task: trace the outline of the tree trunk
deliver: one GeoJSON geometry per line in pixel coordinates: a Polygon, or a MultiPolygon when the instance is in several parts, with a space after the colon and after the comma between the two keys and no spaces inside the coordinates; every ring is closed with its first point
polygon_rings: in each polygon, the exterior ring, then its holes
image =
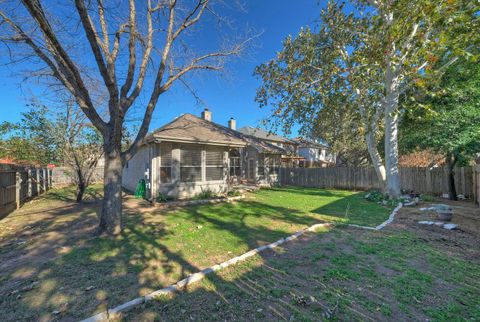
{"type": "Polygon", "coordinates": [[[378,179],[381,185],[381,189],[384,190],[385,186],[386,175],[385,170],[382,159],[378,151],[377,147],[377,143],[375,139],[375,134],[370,131],[368,131],[365,135],[368,151],[371,158],[372,164],[375,170],[378,179]]]}
{"type": "Polygon", "coordinates": [[[452,153],[449,153],[446,158],[447,176],[448,189],[449,199],[452,200],[457,200],[457,194],[455,184],[455,175],[454,168],[457,160],[456,159],[453,155],[452,153]]]}
{"type": "Polygon", "coordinates": [[[78,203],[82,202],[84,193],[86,188],[84,183],[79,183],[77,187],[77,191],[76,202],[78,203]]]}
{"type": "Polygon", "coordinates": [[[392,198],[398,198],[401,194],[401,188],[398,164],[398,124],[399,120],[398,113],[395,112],[393,108],[389,108],[387,113],[385,113],[385,154],[386,176],[386,193],[392,198]]]}
{"type": "Polygon", "coordinates": [[[99,230],[100,233],[106,233],[109,235],[117,235],[121,233],[122,229],[122,171],[123,167],[119,149],[113,149],[106,144],[105,150],[104,187],[104,194],[100,219],[99,230]]]}

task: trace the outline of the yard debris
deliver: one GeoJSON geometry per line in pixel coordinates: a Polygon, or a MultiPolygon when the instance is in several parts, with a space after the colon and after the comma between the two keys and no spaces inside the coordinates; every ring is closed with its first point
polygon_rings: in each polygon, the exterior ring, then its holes
{"type": "Polygon", "coordinates": [[[96,287],[94,286],[89,286],[84,290],[86,291],[90,291],[94,289],[96,287]]]}
{"type": "Polygon", "coordinates": [[[35,286],[39,284],[39,281],[33,281],[31,284],[24,287],[19,291],[24,292],[26,292],[32,290],[35,286]]]}
{"type": "Polygon", "coordinates": [[[307,301],[304,296],[298,295],[294,293],[291,293],[293,301],[298,305],[305,306],[308,304],[307,301]]]}
{"type": "Polygon", "coordinates": [[[458,228],[458,225],[449,223],[442,222],[426,221],[419,221],[418,224],[427,225],[433,225],[441,227],[448,230],[453,230],[458,228]]]}
{"type": "Polygon", "coordinates": [[[57,310],[55,310],[51,313],[54,315],[59,315],[61,312],[57,310]]]}

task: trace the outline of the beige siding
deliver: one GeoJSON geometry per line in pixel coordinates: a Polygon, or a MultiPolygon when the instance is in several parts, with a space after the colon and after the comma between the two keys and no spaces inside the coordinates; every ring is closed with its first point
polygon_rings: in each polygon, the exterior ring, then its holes
{"type": "Polygon", "coordinates": [[[125,166],[123,170],[123,178],[122,183],[123,187],[129,191],[134,192],[140,179],[145,179],[147,183],[149,183],[150,169],[151,160],[150,159],[150,153],[151,145],[143,145],[133,157],[125,166]]]}

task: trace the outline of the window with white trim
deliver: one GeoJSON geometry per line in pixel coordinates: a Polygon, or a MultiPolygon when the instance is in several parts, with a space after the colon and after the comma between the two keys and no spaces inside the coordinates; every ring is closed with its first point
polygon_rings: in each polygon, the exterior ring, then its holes
{"type": "Polygon", "coordinates": [[[224,152],[222,149],[211,147],[207,147],[205,157],[206,177],[206,181],[214,181],[223,180],[224,172],[224,152]]]}
{"type": "Polygon", "coordinates": [[[272,175],[278,175],[280,166],[280,161],[278,157],[277,156],[271,155],[269,158],[269,174],[272,175]]]}
{"type": "Polygon", "coordinates": [[[231,177],[236,176],[240,176],[241,174],[240,155],[238,151],[239,150],[233,149],[229,151],[229,159],[230,175],[231,177]]]}
{"type": "Polygon", "coordinates": [[[172,181],[172,145],[170,144],[162,144],[160,147],[160,183],[171,183],[172,181]]]}
{"type": "Polygon", "coordinates": [[[183,182],[197,182],[202,181],[202,151],[201,147],[192,145],[186,145],[181,147],[180,156],[180,180],[183,182]]]}

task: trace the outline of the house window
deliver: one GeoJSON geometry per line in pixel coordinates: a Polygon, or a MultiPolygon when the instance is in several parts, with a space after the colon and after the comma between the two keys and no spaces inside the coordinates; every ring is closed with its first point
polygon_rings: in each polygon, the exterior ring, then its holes
{"type": "Polygon", "coordinates": [[[200,147],[196,146],[184,146],[181,148],[180,165],[180,178],[182,182],[197,182],[202,180],[202,151],[200,147]]]}
{"type": "Polygon", "coordinates": [[[160,150],[160,183],[171,183],[172,181],[172,175],[171,177],[172,169],[172,147],[169,143],[165,145],[161,145],[160,150]]]}
{"type": "Polygon", "coordinates": [[[223,150],[216,148],[207,148],[205,160],[206,160],[206,181],[210,181],[223,180],[224,164],[223,156],[224,152],[223,150]]]}
{"type": "Polygon", "coordinates": [[[230,162],[229,166],[230,166],[229,170],[230,176],[240,176],[241,174],[240,155],[238,151],[234,149],[229,152],[229,158],[230,162]]]}
{"type": "Polygon", "coordinates": [[[263,154],[259,154],[258,157],[258,166],[257,173],[259,177],[264,177],[265,173],[265,160],[264,162],[265,156],[263,154]]]}
{"type": "Polygon", "coordinates": [[[269,174],[272,175],[278,175],[279,172],[280,162],[275,156],[271,156],[269,161],[269,174]]]}

